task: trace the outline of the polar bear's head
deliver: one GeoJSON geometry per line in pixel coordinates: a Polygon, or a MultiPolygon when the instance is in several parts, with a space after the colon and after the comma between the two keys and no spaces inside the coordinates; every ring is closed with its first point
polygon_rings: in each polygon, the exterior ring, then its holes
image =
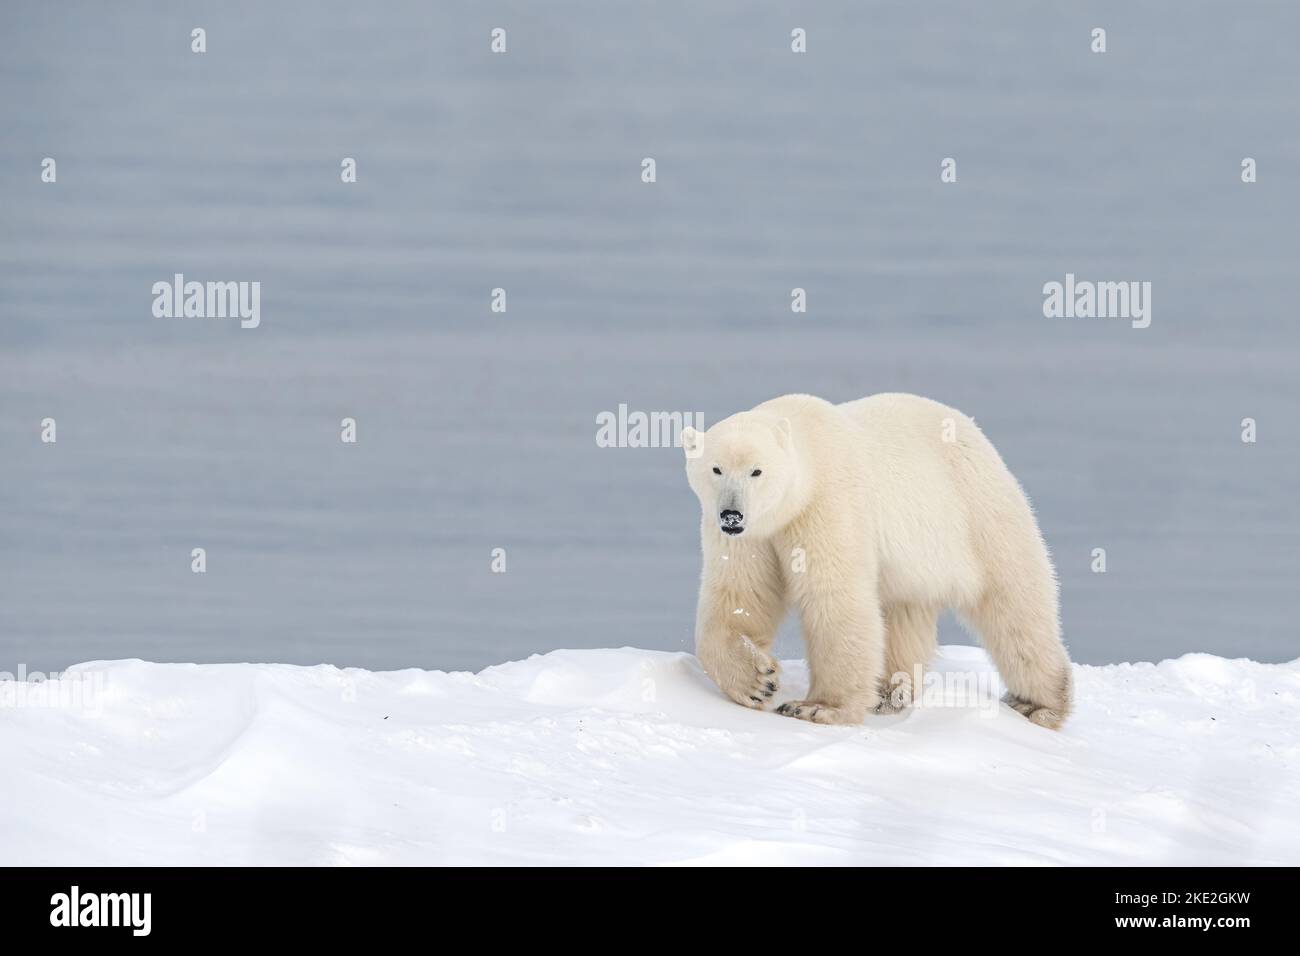
{"type": "Polygon", "coordinates": [[[789,519],[789,505],[798,476],[789,420],[742,412],[719,423],[702,433],[692,428],[685,428],[681,434],[689,483],[699,499],[705,517],[717,521],[719,530],[729,536],[765,537],[779,530],[789,519]]]}

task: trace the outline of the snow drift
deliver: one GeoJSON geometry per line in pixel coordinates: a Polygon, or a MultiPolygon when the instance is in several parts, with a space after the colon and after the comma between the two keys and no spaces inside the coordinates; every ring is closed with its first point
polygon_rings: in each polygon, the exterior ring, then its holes
{"type": "MultiPolygon", "coordinates": [[[[7,864],[1222,864],[1300,864],[1300,660],[1276,666],[1193,654],[1163,663],[1076,667],[1078,712],[1060,733],[1036,727],[993,700],[1000,687],[982,651],[946,646],[926,706],[851,728],[820,726],[741,708],[722,698],[690,655],[630,649],[559,651],[473,673],[375,672],[280,665],[183,665],[122,661],[80,665],[22,700],[11,682],[0,696],[0,862],[7,864]]],[[[803,663],[789,662],[780,699],[799,696],[807,684],[803,663]]]]}

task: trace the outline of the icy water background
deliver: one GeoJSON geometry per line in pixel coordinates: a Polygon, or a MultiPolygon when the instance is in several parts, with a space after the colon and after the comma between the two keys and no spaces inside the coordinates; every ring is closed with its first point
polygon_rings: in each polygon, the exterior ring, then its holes
{"type": "MultiPolygon", "coordinates": [[[[21,4],[0,17],[0,670],[54,668],[93,658],[475,668],[560,647],[690,648],[698,567],[697,510],[676,449],[607,449],[596,445],[596,414],[619,407],[702,413],[707,423],[781,393],[806,390],[840,402],[883,390],[915,391],[955,405],[977,418],[1032,496],[1060,572],[1066,639],[1081,662],[1158,659],[1196,650],[1273,661],[1296,657],[1300,543],[1297,313],[1300,8],[1288,4],[794,3],[463,3],[21,4]],[[1043,318],[1041,286],[1070,272],[1087,279],[1153,282],[1153,324],[1141,331],[1120,320],[1043,318]],[[179,271],[191,279],[261,281],[262,324],[153,318],[151,285],[179,271]],[[490,55],[488,32],[506,27],[510,53],[490,55]],[[1107,27],[1109,53],[1089,52],[1091,27],[1107,27]],[[339,183],[342,157],[358,159],[359,183],[339,183]],[[958,184],[939,183],[939,161],[957,158],[958,184]],[[342,417],[358,419],[359,443],[339,442],[342,417]],[[809,53],[788,51],[794,26],[808,29],[809,53]],[[489,290],[507,288],[508,313],[489,312],[489,290]],[[58,419],[57,445],[37,440],[45,416],[58,419]],[[1240,182],[1242,157],[1258,159],[1259,183],[1240,182]],[[189,52],[193,26],[208,29],[208,53],[189,52]],[[207,548],[208,573],[190,573],[191,548],[207,548]],[[808,289],[808,314],[788,308],[794,286],[808,289]],[[43,157],[58,160],[58,183],[39,182],[43,157]],[[640,182],[642,157],[658,160],[658,183],[640,182]],[[1244,417],[1258,420],[1258,443],[1239,440],[1244,417]],[[491,573],[492,548],[506,549],[507,573],[491,573]],[[1097,547],[1107,550],[1107,573],[1090,571],[1097,547]]],[[[946,620],[943,641],[967,640],[946,620]]],[[[781,652],[800,653],[791,628],[781,652]]]]}

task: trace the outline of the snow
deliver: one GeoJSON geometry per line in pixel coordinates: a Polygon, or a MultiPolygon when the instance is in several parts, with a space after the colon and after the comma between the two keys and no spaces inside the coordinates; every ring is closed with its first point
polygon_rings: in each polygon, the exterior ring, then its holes
{"type": "MultiPolygon", "coordinates": [[[[691,655],[633,649],[560,651],[471,673],[354,670],[265,664],[155,664],[134,660],[81,664],[45,685],[0,684],[0,806],[0,864],[128,864],[1294,864],[1300,861],[1300,662],[1266,664],[1194,654],[1165,662],[1076,667],[1077,712],[1062,733],[1040,729],[993,700],[1000,687],[984,654],[973,647],[944,647],[935,670],[944,683],[920,708],[853,727],[828,727],[743,709],[722,698],[691,655]],[[962,694],[957,678],[973,678],[977,695],[962,694]]],[[[807,684],[803,662],[786,662],[780,700],[801,695],[807,684]]]]}

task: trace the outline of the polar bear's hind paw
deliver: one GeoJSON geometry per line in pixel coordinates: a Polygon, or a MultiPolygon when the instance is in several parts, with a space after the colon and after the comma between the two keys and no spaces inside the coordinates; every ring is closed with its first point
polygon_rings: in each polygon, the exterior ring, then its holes
{"type": "Polygon", "coordinates": [[[1051,707],[1040,705],[1008,693],[1002,698],[1003,702],[1034,723],[1049,729],[1059,729],[1066,720],[1067,714],[1051,707]]]}

